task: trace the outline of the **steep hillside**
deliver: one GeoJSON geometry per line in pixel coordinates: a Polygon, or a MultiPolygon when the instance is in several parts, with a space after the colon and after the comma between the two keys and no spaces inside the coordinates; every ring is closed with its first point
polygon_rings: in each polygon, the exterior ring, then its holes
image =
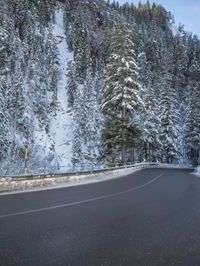
{"type": "MultiPolygon", "coordinates": [[[[200,101],[200,91],[199,87],[200,73],[200,44],[199,39],[174,25],[172,15],[161,6],[156,4],[123,5],[119,6],[117,2],[107,3],[101,0],[53,0],[49,1],[29,0],[1,0],[3,9],[0,21],[0,168],[1,174],[18,173],[24,172],[26,149],[28,150],[28,158],[27,163],[29,172],[61,171],[96,168],[109,163],[118,163],[122,160],[127,162],[148,160],[155,161],[189,163],[197,164],[200,159],[200,101]],[[131,104],[132,108],[126,112],[124,117],[119,118],[119,101],[116,101],[109,112],[102,112],[102,104],[108,99],[105,92],[109,77],[113,78],[117,72],[109,70],[109,66],[112,62],[113,51],[120,53],[116,45],[118,25],[124,25],[125,29],[123,39],[131,39],[134,61],[138,70],[137,77],[138,87],[137,98],[140,102],[139,106],[131,104]],[[113,131],[120,132],[121,136],[113,131]]],[[[122,82],[122,89],[125,83],[130,85],[133,80],[129,78],[122,82]]],[[[113,84],[108,86],[112,88],[113,84]]]]}

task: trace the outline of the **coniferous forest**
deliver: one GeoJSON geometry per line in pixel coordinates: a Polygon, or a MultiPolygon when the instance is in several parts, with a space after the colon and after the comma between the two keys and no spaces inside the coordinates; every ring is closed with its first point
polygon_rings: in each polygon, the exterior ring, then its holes
{"type": "Polygon", "coordinates": [[[26,156],[28,171],[35,173],[46,171],[67,171],[71,169],[90,169],[91,165],[96,168],[121,163],[132,163],[144,161],[197,165],[200,161],[200,41],[197,36],[185,31],[183,25],[175,24],[173,15],[162,6],[154,3],[119,5],[118,1],[88,0],[0,0],[1,7],[0,13],[0,174],[21,173],[26,156]]]}

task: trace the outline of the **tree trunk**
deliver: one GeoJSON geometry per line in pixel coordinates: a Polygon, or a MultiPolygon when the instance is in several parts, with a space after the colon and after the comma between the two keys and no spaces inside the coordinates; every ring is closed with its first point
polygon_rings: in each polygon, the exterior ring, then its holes
{"type": "Polygon", "coordinates": [[[121,157],[122,163],[124,166],[125,158],[125,145],[126,144],[122,143],[121,148],[121,157]]]}
{"type": "Polygon", "coordinates": [[[148,145],[149,144],[145,143],[145,161],[148,161],[148,145]]]}
{"type": "Polygon", "coordinates": [[[151,162],[151,144],[152,143],[148,142],[148,162],[151,162]]]}
{"type": "Polygon", "coordinates": [[[199,154],[198,157],[199,155],[198,160],[198,165],[200,165],[200,148],[199,150],[199,154]]]}
{"type": "Polygon", "coordinates": [[[135,159],[135,151],[133,146],[132,151],[132,162],[134,165],[135,159]]]}
{"type": "Polygon", "coordinates": [[[122,138],[121,153],[121,157],[122,163],[124,166],[125,160],[125,123],[124,125],[126,113],[125,112],[125,107],[123,107],[122,114],[123,127],[122,130],[122,138]]]}

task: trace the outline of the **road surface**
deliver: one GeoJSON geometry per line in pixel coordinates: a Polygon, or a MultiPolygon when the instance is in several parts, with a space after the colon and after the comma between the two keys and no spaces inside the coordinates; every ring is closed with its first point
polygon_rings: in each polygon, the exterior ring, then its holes
{"type": "Polygon", "coordinates": [[[109,266],[128,265],[133,266],[142,265],[180,265],[187,266],[200,265],[200,179],[192,175],[189,170],[147,169],[122,178],[94,184],[74,187],[27,193],[0,196],[0,266],[7,266],[11,265],[28,266],[47,265],[64,266],[109,266]]]}

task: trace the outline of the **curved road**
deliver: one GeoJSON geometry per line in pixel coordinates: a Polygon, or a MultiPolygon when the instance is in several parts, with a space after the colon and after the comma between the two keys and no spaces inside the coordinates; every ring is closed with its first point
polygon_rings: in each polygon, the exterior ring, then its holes
{"type": "Polygon", "coordinates": [[[0,266],[14,265],[25,266],[49,265],[64,266],[116,266],[120,265],[135,266],[152,265],[156,266],[167,265],[176,265],[191,266],[200,265],[200,179],[192,175],[189,170],[147,169],[122,178],[88,185],[19,194],[5,195],[0,195],[0,266]]]}

